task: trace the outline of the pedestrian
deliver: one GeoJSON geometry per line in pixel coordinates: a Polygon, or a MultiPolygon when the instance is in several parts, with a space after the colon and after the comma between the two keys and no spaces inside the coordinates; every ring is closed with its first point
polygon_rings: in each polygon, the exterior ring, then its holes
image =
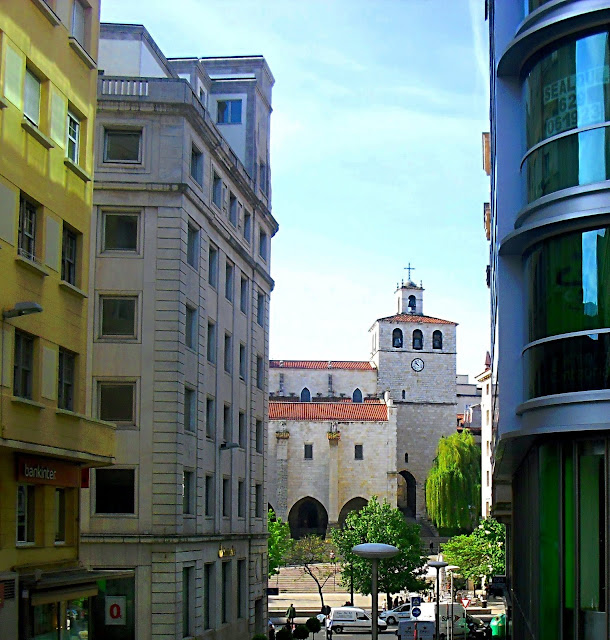
{"type": "Polygon", "coordinates": [[[394,599],[393,607],[396,608],[399,606],[399,602],[398,597],[397,595],[394,599]]]}
{"type": "Polygon", "coordinates": [[[268,636],[269,640],[275,640],[276,635],[275,628],[270,619],[269,621],[268,632],[268,636]]]}
{"type": "Polygon", "coordinates": [[[296,609],[295,609],[293,604],[291,603],[286,612],[286,615],[287,623],[289,623],[291,627],[291,629],[294,625],[294,620],[296,616],[296,609]]]}

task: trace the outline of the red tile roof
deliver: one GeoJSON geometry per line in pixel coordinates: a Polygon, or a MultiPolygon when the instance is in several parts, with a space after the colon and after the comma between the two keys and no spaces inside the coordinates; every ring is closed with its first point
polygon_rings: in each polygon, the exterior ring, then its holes
{"type": "Polygon", "coordinates": [[[315,369],[336,369],[359,370],[373,370],[375,369],[371,363],[367,361],[355,361],[301,360],[270,360],[270,368],[277,368],[315,369]]]}
{"type": "Polygon", "coordinates": [[[400,323],[402,322],[407,323],[442,324],[458,325],[457,323],[450,321],[422,315],[412,314],[397,314],[395,315],[378,319],[378,321],[386,321],[400,323]]]}
{"type": "Polygon", "coordinates": [[[386,404],[364,403],[347,403],[343,402],[331,403],[305,403],[283,402],[269,402],[269,420],[278,420],[309,421],[375,422],[388,421],[388,410],[386,404]]]}

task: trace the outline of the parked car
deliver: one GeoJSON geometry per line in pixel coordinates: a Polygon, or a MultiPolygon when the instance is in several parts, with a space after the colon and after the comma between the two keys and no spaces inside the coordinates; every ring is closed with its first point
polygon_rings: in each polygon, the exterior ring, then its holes
{"type": "Polygon", "coordinates": [[[387,622],[388,625],[396,625],[401,620],[407,620],[411,618],[411,603],[406,603],[393,609],[388,610],[381,613],[379,617],[387,622]]]}
{"type": "MultiPolygon", "coordinates": [[[[372,629],[372,619],[363,609],[355,607],[332,607],[327,622],[327,629],[331,629],[335,633],[339,634],[344,631],[349,632],[363,631],[369,633],[372,629]]],[[[378,618],[378,631],[385,631],[387,628],[387,622],[378,618]]]]}

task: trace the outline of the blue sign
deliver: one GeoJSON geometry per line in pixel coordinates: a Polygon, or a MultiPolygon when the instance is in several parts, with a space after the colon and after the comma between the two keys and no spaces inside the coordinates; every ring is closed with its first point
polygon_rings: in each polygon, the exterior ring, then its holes
{"type": "Polygon", "coordinates": [[[411,611],[412,616],[416,618],[420,616],[421,614],[421,609],[418,607],[413,607],[411,611]]]}
{"type": "Polygon", "coordinates": [[[411,598],[411,603],[413,607],[419,607],[421,603],[421,598],[419,597],[415,597],[415,596],[411,598]]]}

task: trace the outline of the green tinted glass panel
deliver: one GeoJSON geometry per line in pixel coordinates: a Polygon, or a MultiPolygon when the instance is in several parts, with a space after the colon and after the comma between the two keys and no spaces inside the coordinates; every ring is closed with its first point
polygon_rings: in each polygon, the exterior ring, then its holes
{"type": "Polygon", "coordinates": [[[534,65],[525,80],[526,128],[528,149],[543,140],[569,130],[603,122],[610,119],[610,77],[608,33],[599,33],[566,44],[553,51],[534,65]]]}
{"type": "Polygon", "coordinates": [[[539,450],[539,480],[540,494],[539,517],[539,567],[545,568],[539,572],[538,588],[539,586],[540,618],[545,623],[540,626],[539,640],[556,640],[559,636],[560,586],[559,519],[560,500],[559,495],[559,449],[557,445],[542,445],[539,450]]]}
{"type": "Polygon", "coordinates": [[[564,333],[610,328],[610,227],[606,227],[553,237],[534,246],[526,255],[525,268],[527,283],[529,334],[530,341],[564,333]]]}
{"type": "Polygon", "coordinates": [[[528,397],[530,398],[554,394],[606,389],[610,388],[610,334],[590,334],[543,343],[530,348],[525,353],[526,370],[528,374],[528,397]]]}
{"type": "Polygon", "coordinates": [[[563,640],[573,640],[574,634],[575,588],[575,511],[574,488],[574,467],[571,446],[565,446],[563,453],[563,536],[564,584],[563,640]]]}
{"type": "Polygon", "coordinates": [[[549,2],[551,0],[524,0],[525,15],[527,15],[535,10],[539,7],[549,2]]]}

